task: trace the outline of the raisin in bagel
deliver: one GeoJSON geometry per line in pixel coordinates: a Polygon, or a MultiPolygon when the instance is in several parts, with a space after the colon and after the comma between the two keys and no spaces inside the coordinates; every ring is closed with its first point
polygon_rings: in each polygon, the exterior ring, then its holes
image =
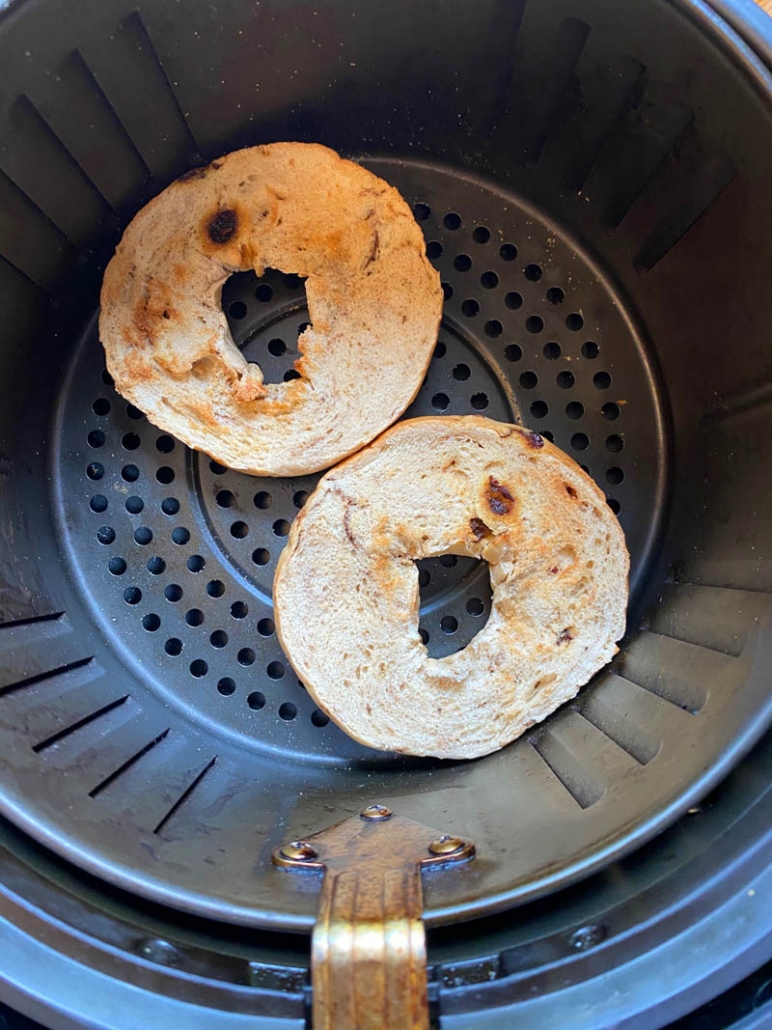
{"type": "Polygon", "coordinates": [[[427,261],[422,233],[398,191],[368,171],[318,144],[279,143],[234,152],[177,180],[140,211],[128,227],[105,274],[101,296],[100,333],[116,388],[161,428],[230,467],[249,473],[282,476],[306,473],[328,467],[374,438],[403,412],[419,389],[437,339],[442,297],[438,274],[427,261]],[[221,305],[222,285],[233,272],[254,269],[259,276],[269,267],[305,277],[311,327],[299,339],[298,380],[266,385],[259,366],[247,363],[233,342],[221,305]]]}
{"type": "Polygon", "coordinates": [[[571,697],[612,657],[625,626],[629,560],[623,533],[600,490],[575,462],[536,433],[476,416],[422,418],[400,422],[365,449],[326,474],[297,517],[277,568],[274,590],[276,627],[288,659],[318,704],[351,736],[374,748],[444,758],[474,758],[501,748],[571,697]],[[418,632],[419,587],[416,559],[449,553],[487,559],[494,593],[488,622],[464,649],[441,659],[430,658],[418,632]]]}

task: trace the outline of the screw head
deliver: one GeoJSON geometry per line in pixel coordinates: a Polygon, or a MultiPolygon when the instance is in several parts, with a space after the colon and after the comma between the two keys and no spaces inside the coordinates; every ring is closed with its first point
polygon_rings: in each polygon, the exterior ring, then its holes
{"type": "Polygon", "coordinates": [[[461,838],[445,834],[430,843],[428,849],[430,853],[436,856],[447,856],[455,854],[463,849],[466,842],[461,838]]]}
{"type": "Polygon", "coordinates": [[[580,927],[572,934],[569,940],[570,947],[574,950],[579,951],[584,951],[596,946],[604,941],[607,935],[606,927],[596,924],[580,927]]]}
{"type": "Polygon", "coordinates": [[[377,804],[373,804],[364,809],[360,814],[361,818],[372,821],[381,821],[389,819],[393,814],[390,809],[383,805],[377,804]]]}
{"type": "Polygon", "coordinates": [[[312,845],[304,841],[296,841],[283,845],[279,852],[283,858],[296,861],[310,861],[318,857],[318,852],[312,845]]]}

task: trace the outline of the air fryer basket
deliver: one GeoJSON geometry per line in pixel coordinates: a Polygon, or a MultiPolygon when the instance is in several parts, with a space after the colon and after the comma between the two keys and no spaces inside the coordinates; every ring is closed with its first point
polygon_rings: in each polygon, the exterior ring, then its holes
{"type": "MultiPolygon", "coordinates": [[[[769,76],[733,36],[713,34],[699,0],[394,3],[192,4],[24,0],[6,10],[0,25],[0,289],[5,317],[0,355],[0,517],[0,810],[65,859],[139,895],[233,923],[298,930],[313,923],[316,895],[270,864],[271,848],[345,818],[371,800],[476,840],[478,859],[425,884],[429,924],[482,915],[561,887],[647,840],[708,791],[770,723],[772,535],[768,468],[771,358],[766,311],[772,249],[769,76]],[[226,470],[160,432],[113,391],[95,329],[98,283],[121,228],[141,204],[182,171],[235,147],[276,139],[318,140],[360,160],[400,189],[419,218],[447,296],[440,339],[426,382],[408,414],[480,412],[537,428],[584,464],[620,515],[633,558],[629,630],[617,659],[571,704],[510,748],[475,763],[438,763],[374,753],[352,742],[316,710],[279,649],[271,616],[271,576],[290,523],[316,479],[260,480],[226,470]]],[[[291,373],[298,331],[307,317],[302,283],[288,271],[232,277],[222,297],[236,342],[275,382],[291,373]]],[[[486,618],[490,593],[485,570],[448,556],[421,564],[421,627],[438,657],[464,645],[486,618]]]]}

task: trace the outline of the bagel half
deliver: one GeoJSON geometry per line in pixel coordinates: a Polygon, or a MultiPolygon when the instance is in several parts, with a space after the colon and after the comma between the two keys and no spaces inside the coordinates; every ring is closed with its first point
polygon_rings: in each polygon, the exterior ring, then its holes
{"type": "Polygon", "coordinates": [[[622,530],[597,486],[569,457],[534,432],[475,416],[420,418],[399,423],[365,449],[326,474],[296,519],[277,567],[274,588],[275,622],[286,656],[320,707],[351,736],[373,748],[419,755],[458,759],[482,756],[506,745],[570,698],[613,656],[625,626],[629,559],[622,530]],[[489,621],[464,649],[441,659],[430,658],[418,632],[419,586],[415,560],[448,553],[487,559],[494,593],[489,621]]]}
{"type": "Polygon", "coordinates": [[[362,167],[316,144],[279,143],[234,152],[177,180],[139,212],[126,231],[106,271],[101,294],[100,335],[117,389],[161,428],[233,469],[260,475],[295,476],[328,467],[373,439],[405,410],[418,391],[436,343],[442,304],[439,276],[426,259],[423,235],[398,191],[362,167]],[[247,363],[234,344],[221,305],[221,288],[231,273],[253,269],[259,276],[269,267],[305,277],[311,327],[299,337],[298,380],[266,385],[258,365],[247,363]]]}

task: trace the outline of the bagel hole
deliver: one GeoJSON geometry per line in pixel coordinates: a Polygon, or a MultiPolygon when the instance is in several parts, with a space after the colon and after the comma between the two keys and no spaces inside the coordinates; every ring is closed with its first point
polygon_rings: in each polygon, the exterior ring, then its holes
{"type": "Polygon", "coordinates": [[[442,658],[461,650],[467,646],[487,623],[491,611],[492,593],[489,564],[484,560],[447,553],[415,561],[419,594],[419,615],[418,634],[430,657],[442,658]]]}

